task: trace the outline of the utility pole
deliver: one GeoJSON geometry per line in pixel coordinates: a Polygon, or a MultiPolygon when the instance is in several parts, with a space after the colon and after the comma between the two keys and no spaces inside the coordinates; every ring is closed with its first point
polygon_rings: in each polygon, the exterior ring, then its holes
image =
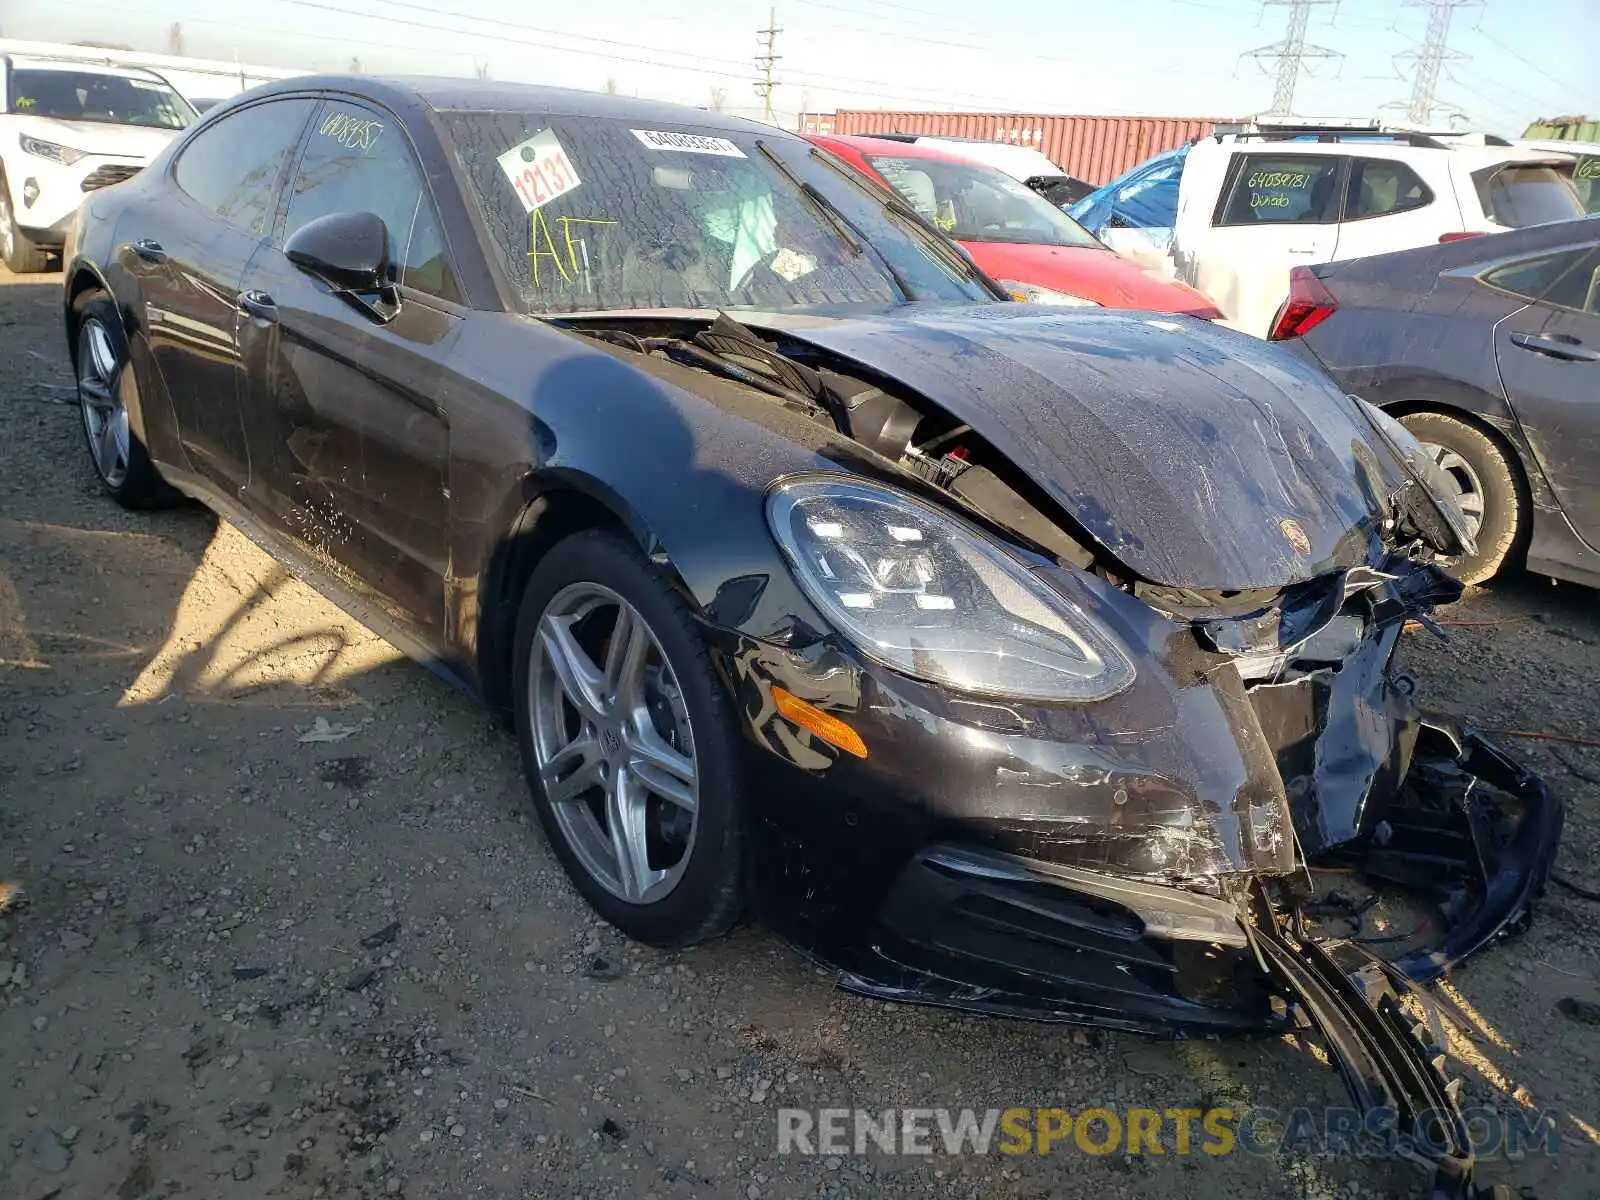
{"type": "Polygon", "coordinates": [[[763,80],[754,85],[756,93],[764,99],[764,119],[770,123],[773,119],[772,95],[777,82],[774,78],[775,63],[782,57],[774,53],[776,37],[783,30],[776,26],[775,8],[769,8],[768,27],[757,30],[758,38],[764,38],[764,53],[756,55],[755,63],[763,73],[763,80]]]}
{"type": "Polygon", "coordinates": [[[1272,103],[1266,115],[1284,116],[1292,114],[1297,81],[1305,60],[1343,58],[1342,53],[1317,45],[1307,45],[1306,33],[1312,7],[1332,3],[1338,0],[1263,0],[1265,5],[1286,6],[1290,9],[1289,22],[1283,39],[1247,52],[1244,56],[1259,60],[1275,59],[1277,63],[1272,103]]]}
{"type": "Polygon", "coordinates": [[[1428,25],[1421,48],[1404,56],[1414,58],[1416,62],[1412,91],[1407,107],[1407,120],[1415,124],[1427,124],[1431,119],[1435,103],[1437,84],[1445,60],[1466,57],[1447,48],[1449,31],[1454,10],[1478,5],[1483,0],[1405,0],[1409,6],[1426,6],[1429,10],[1428,25]]]}

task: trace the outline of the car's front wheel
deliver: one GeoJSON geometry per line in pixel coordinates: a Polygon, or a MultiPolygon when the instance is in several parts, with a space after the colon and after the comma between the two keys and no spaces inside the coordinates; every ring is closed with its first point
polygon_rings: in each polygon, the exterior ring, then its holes
{"type": "Polygon", "coordinates": [[[26,236],[16,222],[6,181],[0,177],[0,259],[10,271],[19,274],[43,272],[47,265],[47,252],[26,236]]]}
{"type": "Polygon", "coordinates": [[[737,738],[727,699],[688,611],[647,560],[628,542],[610,533],[591,531],[572,536],[548,551],[528,582],[519,612],[514,661],[516,723],[533,804],[554,851],[577,888],[601,915],[636,940],[663,947],[682,946],[719,934],[732,925],[740,908],[744,842],[738,793],[737,738]]]}
{"type": "Polygon", "coordinates": [[[1440,563],[1456,578],[1469,585],[1484,582],[1498,573],[1521,543],[1528,508],[1515,466],[1498,444],[1478,428],[1439,412],[1416,412],[1399,419],[1438,464],[1451,484],[1477,545],[1477,553],[1440,563]]]}
{"type": "Polygon", "coordinates": [[[138,403],[137,380],[129,362],[128,344],[113,300],[103,292],[93,291],[80,294],[73,303],[76,351],[77,392],[91,463],[105,488],[120,505],[134,509],[160,507],[177,502],[182,497],[162,479],[136,433],[132,413],[138,403]]]}

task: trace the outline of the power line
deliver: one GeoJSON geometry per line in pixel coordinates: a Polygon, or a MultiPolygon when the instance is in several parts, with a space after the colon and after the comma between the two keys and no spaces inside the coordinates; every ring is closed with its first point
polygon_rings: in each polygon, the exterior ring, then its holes
{"type": "Polygon", "coordinates": [[[1539,65],[1527,59],[1503,41],[1488,33],[1480,27],[1475,30],[1479,35],[1528,68],[1548,80],[1571,91],[1575,96],[1582,92],[1587,97],[1593,95],[1568,81],[1555,76],[1539,65]]]}
{"type": "MultiPolygon", "coordinates": [[[[183,19],[190,24],[215,26],[220,28],[305,37],[304,29],[261,24],[246,24],[241,22],[215,18],[206,18],[187,15],[183,19]]],[[[470,52],[441,50],[435,47],[379,41],[363,38],[362,47],[380,48],[415,54],[447,54],[454,57],[473,58],[470,52]]],[[[73,8],[90,10],[123,13],[141,11],[136,9],[130,10],[128,3],[99,3],[92,0],[77,0],[73,8]]]]}
{"type": "MultiPolygon", "coordinates": [[[[472,21],[514,31],[542,35],[540,40],[521,39],[500,34],[492,35],[498,40],[533,46],[543,49],[658,67],[705,75],[707,63],[716,64],[720,74],[745,82],[763,83],[763,77],[750,74],[750,63],[590,35],[584,35],[495,18],[453,12],[403,0],[384,0],[385,7],[412,10],[440,17],[472,21]],[[694,58],[694,63],[682,64],[619,54],[612,50],[598,51],[553,44],[545,39],[552,37],[631,50],[645,50],[694,58]]],[[[946,88],[921,88],[914,85],[898,85],[900,91],[882,92],[876,90],[883,81],[790,69],[791,82],[808,82],[876,99],[921,104],[952,98],[971,100],[1010,107],[1014,102],[1011,98],[953,91],[946,88]]],[[[356,10],[312,0],[279,0],[284,4],[423,29],[474,37],[491,36],[451,26],[356,10]]]]}
{"type": "MultiPolygon", "coordinates": [[[[748,62],[697,55],[611,39],[597,38],[491,18],[450,12],[400,0],[385,0],[387,7],[410,9],[442,17],[469,20],[519,32],[544,35],[536,39],[505,33],[485,33],[452,25],[368,12],[309,0],[279,0],[284,4],[402,27],[537,48],[546,51],[648,66],[704,77],[710,69],[726,78],[756,84],[763,78],[752,73],[748,62]],[[617,48],[599,50],[550,43],[549,37],[561,37],[611,47],[693,56],[694,63],[667,62],[661,58],[619,53],[617,48]]],[[[810,72],[791,72],[798,80],[849,92],[876,101],[926,104],[936,98],[956,97],[1004,106],[1011,102],[1006,98],[992,95],[951,92],[945,89],[921,89],[902,84],[904,91],[878,91],[880,81],[810,72]],[[926,90],[926,95],[909,94],[926,90]]],[[[303,36],[303,29],[209,18],[185,18],[196,24],[216,25],[241,30],[303,36]]],[[[363,44],[420,54],[442,52],[430,47],[401,45],[364,39],[363,44]]],[[[128,4],[104,4],[81,0],[78,7],[127,13],[128,4]]],[[[441,51],[457,57],[472,58],[471,51],[441,51]]]]}
{"type": "Polygon", "coordinates": [[[758,54],[755,59],[756,67],[762,71],[763,79],[755,85],[755,92],[762,97],[764,117],[770,122],[773,116],[772,97],[776,83],[773,77],[775,65],[782,56],[775,54],[776,36],[783,31],[776,25],[775,8],[769,8],[768,27],[756,30],[758,38],[764,38],[765,54],[758,54]]]}
{"type": "MultiPolygon", "coordinates": [[[[947,32],[965,39],[956,41],[909,32],[903,28],[905,18],[889,15],[879,17],[857,8],[850,8],[820,0],[792,0],[806,7],[847,14],[869,20],[878,20],[898,24],[892,35],[883,30],[829,21],[829,31],[851,31],[881,38],[892,36],[896,42],[910,42],[987,53],[1012,59],[1025,59],[1048,63],[1081,66],[1084,62],[1101,60],[1105,55],[1102,47],[1093,47],[1078,55],[1068,55],[1021,52],[990,40],[987,46],[979,43],[991,36],[968,27],[920,25],[919,29],[947,32]]],[[[1229,11],[1195,0],[1181,0],[1194,6],[1229,11]]],[[[1206,76],[1206,72],[1195,72],[1188,63],[1181,68],[1189,76],[1206,76]]],[[[1225,73],[1213,72],[1211,77],[1220,77],[1225,73]]]]}
{"type": "Polygon", "coordinates": [[[1267,5],[1285,5],[1291,10],[1285,35],[1282,39],[1248,52],[1243,56],[1260,60],[1275,59],[1277,63],[1272,103],[1267,113],[1273,115],[1290,115],[1293,110],[1295,90],[1300,72],[1307,59],[1326,59],[1343,58],[1342,54],[1324,47],[1306,44],[1306,32],[1312,8],[1323,4],[1336,3],[1338,0],[1262,0],[1267,5]]]}

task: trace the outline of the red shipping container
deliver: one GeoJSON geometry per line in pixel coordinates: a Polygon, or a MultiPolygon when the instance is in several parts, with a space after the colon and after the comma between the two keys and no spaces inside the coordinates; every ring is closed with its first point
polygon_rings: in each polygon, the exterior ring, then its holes
{"type": "Polygon", "coordinates": [[[831,113],[802,113],[800,132],[842,134],[900,133],[969,138],[1027,146],[1038,149],[1070,175],[1099,186],[1153,155],[1210,134],[1216,125],[1236,123],[1240,118],[1214,117],[1134,117],[999,113],[957,113],[872,110],[841,110],[831,113]]]}

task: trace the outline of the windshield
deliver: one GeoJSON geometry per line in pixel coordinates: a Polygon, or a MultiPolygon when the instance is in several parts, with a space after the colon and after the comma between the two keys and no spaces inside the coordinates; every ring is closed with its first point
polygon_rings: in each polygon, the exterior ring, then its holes
{"type": "Polygon", "coordinates": [[[1064,246],[1100,247],[1101,243],[1066,214],[1023,183],[998,170],[981,164],[877,154],[866,156],[868,163],[919,213],[954,240],[1064,246]]]}
{"type": "Polygon", "coordinates": [[[186,128],[198,117],[193,108],[164,82],[153,78],[136,78],[100,72],[18,68],[11,75],[12,108],[17,114],[65,120],[92,121],[173,130],[186,128]]]}
{"type": "Polygon", "coordinates": [[[779,130],[757,132],[665,124],[656,120],[550,116],[529,113],[453,111],[441,115],[520,309],[533,313],[666,308],[750,308],[773,311],[843,304],[892,304],[915,300],[987,300],[993,297],[957,263],[941,257],[925,236],[893,220],[871,196],[854,188],[810,157],[811,145],[779,130]]]}
{"type": "Polygon", "coordinates": [[[1552,166],[1532,164],[1509,166],[1476,172],[1473,178],[1486,215],[1500,225],[1518,228],[1579,218],[1585,215],[1585,210],[1570,180],[1570,174],[1552,166]]]}

